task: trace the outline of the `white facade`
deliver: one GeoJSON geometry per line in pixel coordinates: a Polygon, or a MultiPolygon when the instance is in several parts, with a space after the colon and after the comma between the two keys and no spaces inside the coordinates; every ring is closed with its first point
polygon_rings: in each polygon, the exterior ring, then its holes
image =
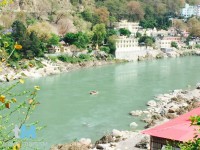
{"type": "Polygon", "coordinates": [[[147,52],[140,47],[138,45],[138,40],[132,36],[131,37],[121,36],[117,39],[116,43],[116,47],[115,56],[117,59],[134,60],[138,60],[139,55],[140,56],[144,56],[143,57],[145,56],[147,52]]]}
{"type": "Polygon", "coordinates": [[[120,36],[116,41],[116,49],[120,50],[123,49],[133,49],[133,48],[138,46],[138,40],[135,38],[131,36],[132,37],[120,36]]]}
{"type": "Polygon", "coordinates": [[[196,7],[194,6],[190,6],[190,5],[186,3],[184,8],[181,9],[181,16],[186,17],[184,18],[188,18],[196,14],[196,7]]]}
{"type": "Polygon", "coordinates": [[[196,16],[200,17],[200,5],[192,6],[190,6],[190,5],[186,3],[184,8],[181,9],[181,16],[185,18],[190,18],[188,17],[196,16]]]}
{"type": "Polygon", "coordinates": [[[116,30],[117,29],[124,28],[129,30],[132,34],[133,35],[135,36],[139,29],[141,29],[141,25],[140,27],[138,22],[128,22],[127,20],[123,20],[119,22],[116,22],[115,25],[116,30]]]}
{"type": "Polygon", "coordinates": [[[167,49],[171,48],[171,43],[174,42],[176,42],[179,46],[180,41],[180,37],[164,37],[164,38],[160,40],[159,39],[157,43],[159,48],[163,49],[167,49]]]}

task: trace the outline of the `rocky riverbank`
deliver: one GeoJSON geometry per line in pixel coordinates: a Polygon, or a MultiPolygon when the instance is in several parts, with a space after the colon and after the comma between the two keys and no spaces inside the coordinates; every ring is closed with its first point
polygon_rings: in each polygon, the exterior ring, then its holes
{"type": "MultiPolygon", "coordinates": [[[[30,78],[34,78],[43,77],[49,75],[59,74],[61,73],[79,69],[84,68],[96,66],[100,66],[108,64],[113,64],[115,63],[128,62],[125,60],[107,59],[107,55],[106,55],[100,51],[101,52],[95,52],[93,57],[95,58],[98,54],[101,58],[100,60],[96,59],[95,59],[91,61],[85,61],[78,63],[73,63],[75,64],[70,63],[66,63],[58,60],[55,62],[47,58],[49,57],[36,59],[34,60],[37,61],[42,64],[42,67],[38,67],[29,66],[23,69],[17,69],[13,67],[10,67],[6,65],[2,65],[2,70],[0,73],[0,82],[9,81],[15,80],[21,78],[26,78],[26,77],[30,78]]],[[[146,55],[142,56],[138,56],[138,61],[148,60],[166,58],[171,58],[183,56],[194,55],[200,56],[200,51],[198,50],[183,50],[185,51],[176,50],[168,52],[165,53],[159,50],[150,50],[146,55]]],[[[25,62],[29,60],[25,60],[20,63],[27,63],[25,62]]]]}
{"type": "MultiPolygon", "coordinates": [[[[149,128],[167,121],[187,112],[199,106],[200,102],[200,84],[197,84],[196,89],[182,90],[183,89],[175,90],[166,94],[161,94],[154,97],[154,99],[147,102],[147,109],[143,110],[135,110],[130,112],[129,114],[134,117],[140,117],[142,122],[143,120],[147,124],[145,128],[149,128]]],[[[77,150],[96,150],[100,149],[105,150],[140,150],[149,149],[149,143],[150,139],[148,135],[141,134],[141,131],[136,131],[138,125],[134,122],[129,125],[135,131],[121,131],[113,129],[112,133],[104,136],[93,144],[90,139],[80,139],[78,142],[69,144],[59,145],[52,146],[51,150],[64,150],[68,146],[69,148],[73,147],[77,150]]]]}
{"type": "Polygon", "coordinates": [[[21,78],[36,78],[43,77],[49,75],[53,75],[71,71],[83,68],[93,67],[96,66],[100,66],[110,64],[120,63],[126,61],[112,60],[99,60],[89,61],[78,63],[74,63],[76,64],[62,62],[60,61],[54,62],[44,59],[40,59],[40,61],[43,65],[43,67],[41,68],[34,67],[30,67],[26,69],[19,69],[19,70],[9,67],[3,67],[3,70],[0,75],[0,82],[9,81],[15,80],[21,78]]]}

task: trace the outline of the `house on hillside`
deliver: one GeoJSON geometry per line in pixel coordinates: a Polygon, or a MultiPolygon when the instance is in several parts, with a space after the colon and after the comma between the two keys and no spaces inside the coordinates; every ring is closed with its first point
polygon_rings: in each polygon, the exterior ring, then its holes
{"type": "Polygon", "coordinates": [[[186,2],[184,8],[182,8],[180,12],[181,16],[185,18],[189,18],[193,16],[195,16],[200,17],[200,5],[192,6],[187,3],[186,2]]]}
{"type": "Polygon", "coordinates": [[[164,37],[160,39],[156,40],[156,44],[159,49],[171,49],[172,48],[171,45],[172,42],[176,42],[178,45],[179,46],[181,42],[181,37],[169,36],[168,37],[164,37]]]}
{"type": "Polygon", "coordinates": [[[167,144],[172,143],[173,147],[178,150],[180,150],[177,145],[179,143],[185,142],[193,139],[194,136],[197,131],[198,133],[198,126],[191,126],[191,121],[188,119],[192,116],[195,116],[200,115],[200,107],[178,117],[163,124],[143,131],[142,133],[150,135],[150,150],[159,150],[164,149],[164,148],[167,144]]]}
{"type": "Polygon", "coordinates": [[[143,27],[139,26],[139,22],[128,22],[127,20],[123,20],[119,22],[115,22],[114,25],[116,30],[117,29],[124,28],[129,30],[134,37],[138,31],[138,30],[142,28],[143,27]]]}

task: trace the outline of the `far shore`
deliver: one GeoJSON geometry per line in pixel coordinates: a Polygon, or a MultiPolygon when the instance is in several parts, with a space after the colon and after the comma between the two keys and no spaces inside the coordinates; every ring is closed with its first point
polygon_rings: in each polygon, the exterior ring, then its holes
{"type": "MultiPolygon", "coordinates": [[[[87,61],[79,63],[73,63],[75,64],[62,62],[61,61],[53,62],[48,59],[42,58],[38,60],[43,64],[43,68],[30,67],[26,69],[16,69],[9,67],[5,66],[2,70],[3,70],[0,75],[0,82],[3,82],[15,80],[22,78],[36,78],[43,77],[49,75],[53,75],[71,71],[84,68],[99,66],[111,64],[114,64],[128,62],[133,61],[135,60],[128,60],[108,59],[103,59],[99,60],[87,61]]],[[[164,53],[162,51],[158,50],[150,50],[147,54],[142,56],[138,55],[136,60],[134,61],[140,61],[157,59],[168,58],[173,58],[191,55],[195,55],[200,56],[200,50],[186,50],[182,51],[178,50],[170,52],[164,53]]]]}

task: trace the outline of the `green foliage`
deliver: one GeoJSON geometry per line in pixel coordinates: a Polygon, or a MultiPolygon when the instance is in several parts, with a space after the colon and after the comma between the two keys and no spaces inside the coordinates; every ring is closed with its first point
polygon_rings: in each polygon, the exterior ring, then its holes
{"type": "Polygon", "coordinates": [[[88,61],[92,60],[92,57],[88,54],[80,54],[79,57],[73,57],[66,55],[61,55],[57,57],[58,59],[58,60],[69,63],[79,63],[84,61],[88,61]]]}
{"type": "Polygon", "coordinates": [[[171,42],[171,47],[177,48],[178,50],[178,44],[175,42],[171,42]]]}
{"type": "Polygon", "coordinates": [[[147,48],[147,46],[152,46],[153,44],[154,42],[155,44],[155,39],[153,37],[147,36],[146,35],[141,37],[140,38],[138,41],[140,45],[144,44],[147,48]]]}
{"type": "Polygon", "coordinates": [[[136,34],[136,38],[141,38],[142,34],[138,32],[136,34]]]}
{"type": "Polygon", "coordinates": [[[78,58],[76,57],[71,57],[67,55],[62,55],[58,56],[58,59],[61,61],[69,63],[77,63],[82,61],[78,58]]]}
{"type": "Polygon", "coordinates": [[[125,36],[129,37],[131,34],[131,33],[128,29],[122,28],[121,29],[120,27],[119,32],[121,36],[125,36]]]}
{"type": "Polygon", "coordinates": [[[0,135],[0,149],[14,149],[14,148],[17,144],[19,149],[21,144],[23,145],[23,140],[17,139],[14,136],[12,131],[15,127],[15,125],[18,125],[20,129],[24,123],[25,124],[35,108],[38,103],[37,99],[36,101],[37,92],[39,89],[39,87],[36,87],[32,90],[30,90],[22,91],[18,93],[12,92],[17,90],[19,85],[24,83],[23,79],[18,81],[19,82],[14,83],[7,87],[1,87],[0,100],[0,128],[1,126],[0,135]]]}
{"type": "Polygon", "coordinates": [[[52,33],[52,37],[47,41],[48,44],[46,45],[50,45],[48,46],[53,45],[59,46],[57,45],[59,45],[60,37],[57,35],[52,33]]]}
{"type": "Polygon", "coordinates": [[[196,44],[195,47],[195,48],[200,49],[200,44],[196,44]]]}
{"type": "Polygon", "coordinates": [[[88,54],[80,54],[79,57],[81,60],[88,61],[92,60],[92,57],[88,54]]]}
{"type": "Polygon", "coordinates": [[[96,24],[93,28],[92,30],[94,34],[92,40],[95,45],[96,45],[96,49],[98,49],[99,45],[101,45],[106,37],[106,33],[107,35],[106,31],[105,24],[96,24]]]}
{"type": "Polygon", "coordinates": [[[27,31],[25,26],[22,22],[18,21],[14,21],[16,22],[13,22],[12,27],[12,36],[14,40],[15,41],[21,44],[22,44],[25,39],[26,41],[27,35],[27,31]]]}
{"type": "Polygon", "coordinates": [[[92,24],[94,20],[93,13],[92,14],[91,10],[87,9],[85,10],[81,13],[81,14],[84,20],[90,22],[92,22],[92,24]]]}
{"type": "Polygon", "coordinates": [[[110,48],[106,46],[104,46],[100,48],[100,50],[105,52],[109,54],[110,52],[110,48]]]}
{"type": "Polygon", "coordinates": [[[37,22],[35,18],[31,17],[30,19],[29,16],[26,20],[27,27],[28,26],[34,24],[37,22]]]}
{"type": "Polygon", "coordinates": [[[113,36],[109,36],[107,42],[108,48],[109,46],[110,52],[108,53],[115,54],[116,46],[116,42],[117,36],[115,35],[111,35],[113,36]]]}
{"type": "Polygon", "coordinates": [[[160,29],[165,29],[165,30],[171,26],[171,21],[170,21],[168,16],[166,15],[168,14],[159,14],[156,12],[155,11],[152,7],[148,6],[147,6],[145,10],[145,14],[144,19],[140,21],[140,26],[142,26],[144,28],[151,28],[153,29],[154,27],[160,29]]]}
{"type": "Polygon", "coordinates": [[[87,34],[82,32],[77,32],[79,33],[67,33],[64,38],[64,41],[70,45],[74,45],[79,48],[81,49],[85,49],[89,43],[90,41],[87,34]]]}
{"type": "Polygon", "coordinates": [[[117,35],[118,33],[118,31],[114,29],[110,28],[112,29],[107,29],[107,36],[106,37],[112,36],[113,35],[117,35]]]}

